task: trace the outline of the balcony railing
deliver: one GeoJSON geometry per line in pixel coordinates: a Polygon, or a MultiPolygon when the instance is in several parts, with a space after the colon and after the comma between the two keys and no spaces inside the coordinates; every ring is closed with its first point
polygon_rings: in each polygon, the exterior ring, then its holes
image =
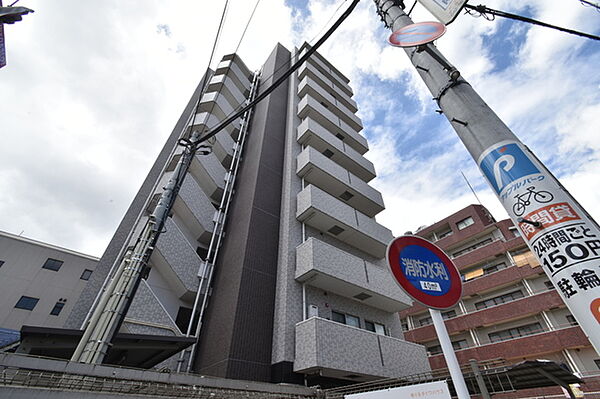
{"type": "Polygon", "coordinates": [[[296,247],[296,268],[295,279],[300,282],[306,282],[310,285],[341,296],[362,302],[370,306],[390,312],[396,312],[408,307],[411,301],[391,279],[389,271],[379,266],[374,265],[313,237],[296,247]]]}
{"type": "Polygon", "coordinates": [[[297,219],[318,230],[329,234],[337,239],[373,256],[379,258],[384,258],[386,247],[393,237],[391,231],[378,223],[373,219],[346,204],[313,185],[309,185],[297,195],[297,219]]]}
{"type": "Polygon", "coordinates": [[[297,140],[300,144],[312,147],[321,153],[328,152],[332,152],[330,159],[337,163],[366,182],[370,181],[376,176],[373,164],[341,139],[309,117],[306,117],[297,129],[298,134],[297,140]]]}
{"type": "Polygon", "coordinates": [[[319,372],[324,376],[351,379],[357,377],[361,380],[372,379],[384,377],[398,377],[428,371],[429,367],[423,346],[407,342],[400,339],[382,335],[317,317],[313,317],[296,324],[294,371],[304,373],[319,372]]]}
{"type": "Polygon", "coordinates": [[[305,179],[305,181],[318,187],[333,196],[341,199],[346,203],[368,216],[373,217],[384,209],[383,199],[380,193],[365,182],[322,154],[312,147],[307,147],[297,156],[297,175],[305,179]]]}

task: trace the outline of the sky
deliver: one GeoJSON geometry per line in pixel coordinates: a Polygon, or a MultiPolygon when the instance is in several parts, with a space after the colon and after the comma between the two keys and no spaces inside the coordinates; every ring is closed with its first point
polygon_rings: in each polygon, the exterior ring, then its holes
{"type": "MultiPolygon", "coordinates": [[[[46,242],[100,257],[206,68],[224,1],[142,0],[96,2],[23,0],[17,4],[36,10],[14,25],[5,25],[7,66],[0,70],[0,230],[46,242]]],[[[507,125],[537,155],[592,216],[600,219],[600,74],[600,42],[497,17],[494,21],[461,13],[435,44],[507,125]]],[[[371,184],[381,192],[387,209],[376,217],[397,236],[435,222],[479,200],[499,220],[508,217],[445,117],[436,113],[437,106],[403,51],[386,43],[390,32],[379,22],[372,0],[362,0],[354,12],[319,51],[351,80],[370,149],[365,156],[374,163],[378,176],[371,184]],[[467,177],[478,197],[471,192],[461,172],[467,177]]],[[[258,69],[278,41],[290,49],[307,41],[312,44],[350,3],[342,0],[261,0],[238,52],[251,69],[258,69]]],[[[486,0],[486,6],[598,35],[600,14],[576,0],[553,1],[539,0],[520,1],[486,0]]],[[[246,0],[231,0],[212,66],[235,49],[255,2],[246,0]]],[[[416,23],[435,19],[418,4],[411,15],[416,23]]]]}

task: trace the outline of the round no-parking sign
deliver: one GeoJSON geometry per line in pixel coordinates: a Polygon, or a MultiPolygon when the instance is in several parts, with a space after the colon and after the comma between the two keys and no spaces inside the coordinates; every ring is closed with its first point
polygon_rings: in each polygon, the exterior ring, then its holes
{"type": "Polygon", "coordinates": [[[388,246],[386,253],[389,266],[395,280],[410,297],[428,307],[438,309],[445,309],[453,307],[460,299],[462,292],[462,285],[460,277],[455,265],[441,249],[427,240],[416,236],[402,236],[393,240],[388,246]]]}

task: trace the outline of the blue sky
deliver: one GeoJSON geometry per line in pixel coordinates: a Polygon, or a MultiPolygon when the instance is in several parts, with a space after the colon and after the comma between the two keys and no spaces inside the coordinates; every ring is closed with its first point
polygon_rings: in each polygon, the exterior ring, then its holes
{"type": "MultiPolygon", "coordinates": [[[[0,70],[0,91],[3,101],[0,156],[0,229],[99,256],[102,252],[197,83],[206,64],[224,2],[143,1],[87,3],[65,0],[60,6],[39,0],[23,0],[19,4],[36,10],[19,23],[5,27],[8,65],[0,70]]],[[[600,78],[596,70],[600,62],[599,42],[499,18],[493,21],[461,14],[436,45],[513,131],[544,161],[591,214],[600,219],[600,142],[597,138],[600,124],[600,78]]],[[[376,218],[397,234],[434,222],[476,201],[459,172],[466,174],[482,202],[499,220],[507,216],[446,120],[434,111],[437,107],[402,50],[386,44],[390,33],[380,24],[371,0],[363,0],[331,40],[322,47],[321,53],[350,78],[371,150],[367,154],[380,176],[372,184],[382,192],[387,209],[376,218]]],[[[348,4],[340,0],[262,0],[239,52],[250,68],[257,69],[278,41],[289,48],[316,37],[348,4]]],[[[486,0],[486,6],[525,15],[551,23],[598,34],[600,14],[576,0],[515,2],[506,0],[486,0]]],[[[215,59],[234,50],[255,1],[232,0],[223,35],[215,59]]],[[[412,15],[415,22],[434,19],[419,4],[412,15]]]]}

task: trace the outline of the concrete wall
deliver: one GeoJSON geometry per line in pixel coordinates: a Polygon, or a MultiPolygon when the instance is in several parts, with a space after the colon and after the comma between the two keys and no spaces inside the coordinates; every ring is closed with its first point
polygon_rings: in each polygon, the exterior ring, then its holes
{"type": "Polygon", "coordinates": [[[0,268],[0,327],[19,330],[22,325],[29,325],[53,327],[63,327],[69,314],[89,282],[80,278],[85,269],[95,271],[98,259],[93,257],[58,247],[17,236],[8,233],[0,232],[0,261],[5,261],[0,268]],[[22,295],[39,299],[33,310],[18,309],[14,307],[22,295]],[[41,268],[48,258],[59,260],[64,262],[58,271],[41,268]],[[49,314],[57,302],[65,303],[58,317],[49,314]]]}

